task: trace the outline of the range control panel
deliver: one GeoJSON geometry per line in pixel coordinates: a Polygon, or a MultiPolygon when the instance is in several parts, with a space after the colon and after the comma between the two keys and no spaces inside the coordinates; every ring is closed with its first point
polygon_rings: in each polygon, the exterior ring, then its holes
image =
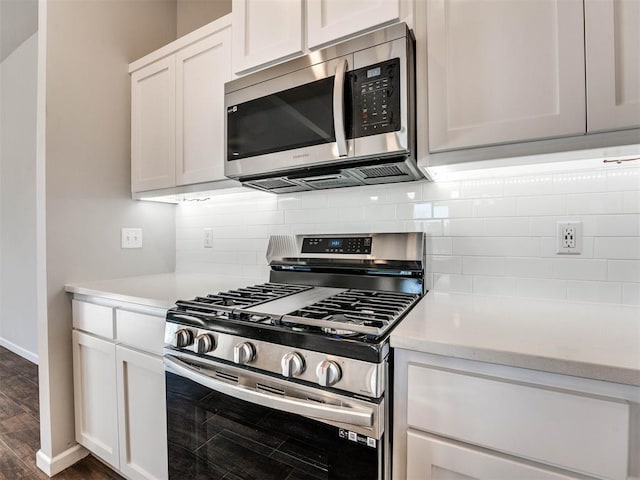
{"type": "Polygon", "coordinates": [[[401,117],[400,112],[400,60],[396,58],[391,60],[352,71],[351,73],[354,102],[353,123],[353,134],[355,138],[400,130],[401,117]]]}
{"type": "Polygon", "coordinates": [[[302,249],[302,253],[345,254],[370,254],[372,245],[372,237],[307,237],[303,239],[302,249]]]}

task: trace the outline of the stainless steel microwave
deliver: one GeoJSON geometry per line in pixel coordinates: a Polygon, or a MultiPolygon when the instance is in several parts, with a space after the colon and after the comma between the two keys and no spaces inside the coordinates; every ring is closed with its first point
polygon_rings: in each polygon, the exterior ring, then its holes
{"type": "Polygon", "coordinates": [[[277,193],[414,180],[422,178],[415,161],[415,60],[413,35],[404,23],[391,26],[234,80],[225,84],[225,106],[226,110],[225,175],[252,187],[277,193]]]}

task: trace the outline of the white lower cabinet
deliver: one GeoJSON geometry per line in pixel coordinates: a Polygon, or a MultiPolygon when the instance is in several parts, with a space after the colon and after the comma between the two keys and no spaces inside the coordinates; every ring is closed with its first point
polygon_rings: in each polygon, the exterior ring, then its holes
{"type": "Polygon", "coordinates": [[[562,480],[578,479],[579,477],[553,471],[481,450],[442,440],[420,432],[408,431],[407,436],[407,479],[436,480],[562,480]]]}
{"type": "Polygon", "coordinates": [[[640,439],[640,387],[612,383],[403,350],[396,350],[394,370],[393,455],[393,480],[536,480],[601,478],[620,480],[639,478],[640,466],[637,455],[640,439]]]}
{"type": "Polygon", "coordinates": [[[118,424],[122,426],[119,437],[120,469],[129,479],[160,479],[167,478],[167,459],[164,369],[162,359],[156,356],[143,353],[119,345],[115,347],[116,363],[118,424]]]}
{"type": "Polygon", "coordinates": [[[161,354],[164,319],[160,312],[144,313],[122,310],[123,305],[97,305],[85,300],[73,300],[74,328],[72,335],[76,441],[110,465],[122,475],[131,480],[164,480],[168,477],[165,384],[163,363],[161,354]],[[105,328],[110,323],[113,328],[105,328]]]}
{"type": "Polygon", "coordinates": [[[80,331],[73,331],[74,394],[76,440],[93,453],[118,470],[119,464],[118,437],[118,426],[114,415],[116,411],[116,378],[115,345],[112,341],[101,339],[80,331]]]}

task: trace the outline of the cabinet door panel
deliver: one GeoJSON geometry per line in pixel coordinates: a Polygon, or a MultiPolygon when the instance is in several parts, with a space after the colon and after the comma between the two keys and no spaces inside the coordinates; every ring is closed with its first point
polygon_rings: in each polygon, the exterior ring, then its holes
{"type": "Polygon", "coordinates": [[[175,56],[170,56],[132,74],[132,102],[131,135],[132,191],[137,192],[175,186],[175,56]]]}
{"type": "Polygon", "coordinates": [[[640,5],[637,0],[586,0],[585,6],[587,93],[587,119],[589,132],[635,127],[640,126],[640,5]]]}
{"type": "Polygon", "coordinates": [[[429,151],[437,151],[585,133],[584,54],[583,10],[581,0],[526,0],[515,2],[496,0],[473,2],[462,0],[428,0],[426,10],[428,83],[429,151]]]}
{"type": "Polygon", "coordinates": [[[231,79],[231,29],[227,28],[189,47],[178,52],[176,56],[176,75],[177,81],[176,102],[177,121],[176,180],[178,185],[182,185],[224,179],[224,134],[225,130],[224,93],[224,83],[231,79]]]}
{"type": "Polygon", "coordinates": [[[73,356],[75,422],[76,440],[92,452],[117,469],[119,464],[118,441],[118,426],[116,420],[116,380],[115,345],[111,342],[94,337],[74,330],[72,336],[73,356]]]}
{"type": "Polygon", "coordinates": [[[528,464],[522,463],[510,458],[491,454],[479,449],[475,449],[444,441],[418,432],[408,431],[407,436],[407,479],[436,480],[566,480],[579,478],[573,476],[548,470],[528,464]]]}
{"type": "Polygon", "coordinates": [[[116,346],[118,393],[118,419],[120,426],[120,469],[129,479],[168,479],[165,384],[163,363],[161,357],[141,353],[121,346],[116,346]]]}
{"type": "Polygon", "coordinates": [[[303,0],[232,0],[233,24],[233,72],[237,73],[293,56],[303,52],[303,36],[302,32],[303,12],[303,0]]]}
{"type": "Polygon", "coordinates": [[[308,0],[307,7],[307,21],[308,43],[309,48],[314,48],[374,27],[399,20],[400,15],[400,0],[354,0],[347,2],[340,0],[308,0]]]}

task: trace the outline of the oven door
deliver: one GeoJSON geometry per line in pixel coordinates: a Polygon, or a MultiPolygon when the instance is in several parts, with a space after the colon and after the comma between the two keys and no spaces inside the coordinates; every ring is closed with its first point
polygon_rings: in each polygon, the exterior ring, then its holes
{"type": "Polygon", "coordinates": [[[314,65],[225,94],[225,105],[227,114],[225,143],[225,175],[232,178],[240,178],[267,174],[320,164],[353,157],[353,141],[347,139],[347,128],[349,124],[350,108],[347,101],[350,97],[347,71],[353,61],[353,55],[348,55],[314,65]]]}
{"type": "Polygon", "coordinates": [[[384,433],[384,402],[360,400],[205,359],[175,354],[165,354],[167,400],[169,480],[202,479],[283,480],[287,479],[368,480],[387,480],[388,459],[384,458],[388,447],[384,433]]]}

